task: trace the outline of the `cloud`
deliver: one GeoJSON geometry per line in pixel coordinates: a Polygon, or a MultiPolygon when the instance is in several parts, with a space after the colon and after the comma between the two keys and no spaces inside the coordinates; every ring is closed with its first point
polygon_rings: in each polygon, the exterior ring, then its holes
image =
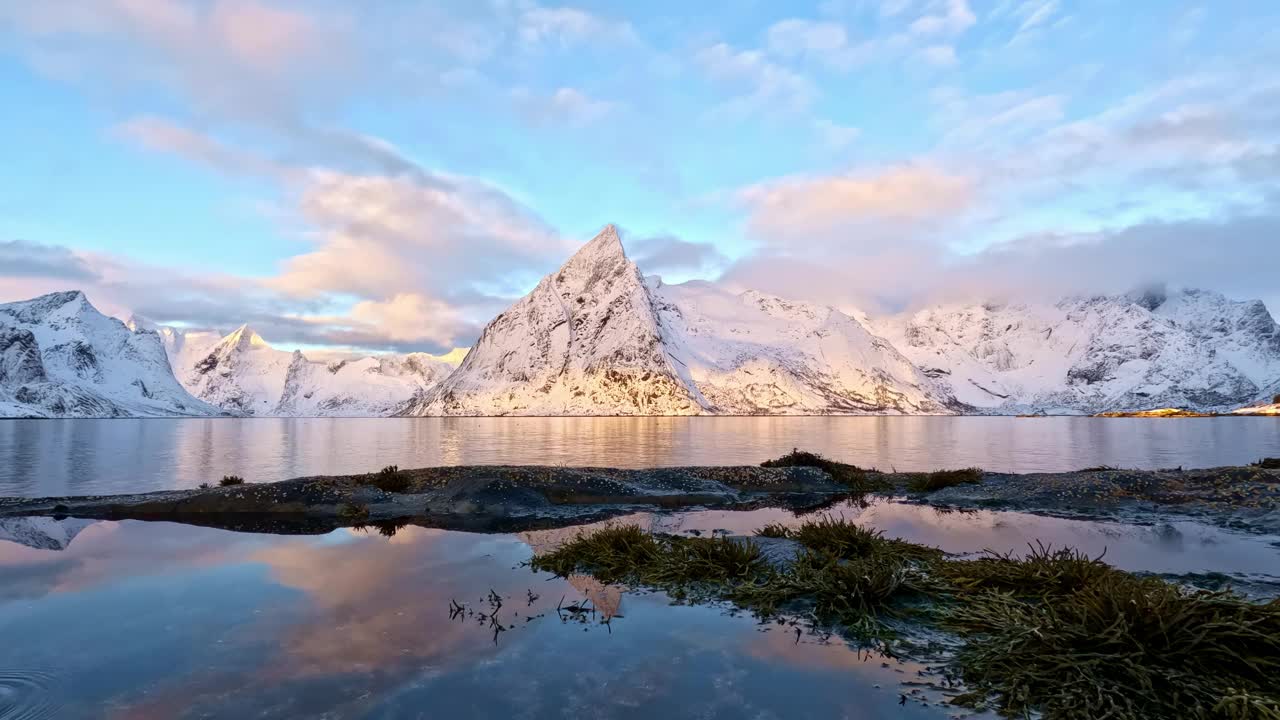
{"type": "Polygon", "coordinates": [[[973,201],[974,189],[971,179],[924,165],[898,165],[875,172],[832,176],[796,177],[750,186],[739,192],[749,211],[748,225],[758,236],[770,238],[795,237],[828,232],[867,222],[898,222],[919,220],[962,210],[973,201]]]}
{"type": "Polygon", "coordinates": [[[949,67],[955,65],[958,61],[954,47],[947,45],[933,45],[924,48],[919,51],[919,55],[925,62],[938,67],[949,67]]]}
{"type": "Polygon", "coordinates": [[[511,92],[512,99],[530,120],[536,124],[545,125],[565,125],[573,127],[581,127],[595,123],[606,118],[618,110],[620,106],[616,103],[593,98],[581,91],[571,87],[561,87],[549,95],[538,95],[524,88],[518,88],[511,92]]]}
{"type": "Polygon", "coordinates": [[[28,277],[45,278],[81,282],[96,280],[99,275],[84,258],[64,247],[38,244],[21,241],[0,242],[0,277],[28,277]]]}
{"type": "Polygon", "coordinates": [[[980,293],[988,298],[1002,293],[1015,297],[1049,298],[1072,293],[1115,293],[1150,284],[1166,283],[1177,286],[1224,290],[1240,298],[1266,298],[1273,313],[1280,308],[1275,283],[1257,268],[1280,267],[1280,215],[1273,213],[1249,214],[1231,218],[1144,222],[1109,231],[1071,234],[1047,233],[1025,236],[972,255],[956,258],[939,283],[948,296],[971,298],[980,293]]]}
{"type": "Polygon", "coordinates": [[[828,120],[820,119],[815,122],[814,127],[824,147],[836,151],[844,150],[854,143],[862,134],[860,128],[835,124],[828,120]]]}
{"type": "Polygon", "coordinates": [[[920,17],[911,24],[909,29],[912,34],[919,36],[956,35],[963,33],[977,22],[977,18],[970,7],[967,0],[942,0],[934,5],[937,5],[936,11],[920,17]]]}
{"type": "Polygon", "coordinates": [[[114,85],[164,86],[202,112],[244,118],[295,117],[302,95],[328,93],[344,85],[334,81],[356,62],[354,44],[339,18],[311,14],[259,0],[214,0],[198,4],[174,0],[67,0],[55,3],[6,3],[0,10],[0,19],[6,19],[23,34],[25,52],[37,55],[90,84],[106,75],[114,85]]]}
{"type": "Polygon", "coordinates": [[[672,235],[660,235],[640,238],[625,237],[629,255],[645,274],[658,274],[669,273],[683,277],[713,274],[728,263],[728,258],[712,245],[687,241],[672,235]]]}
{"type": "Polygon", "coordinates": [[[872,43],[854,45],[850,43],[847,31],[842,24],[829,21],[816,21],[794,18],[777,22],[766,30],[768,50],[776,55],[784,58],[815,60],[837,70],[847,70],[869,59],[873,47],[872,43]]]}
{"type": "Polygon", "coordinates": [[[763,52],[754,50],[737,50],[725,43],[719,43],[704,48],[696,53],[695,60],[712,80],[745,88],[746,92],[725,103],[720,109],[733,114],[751,114],[765,110],[797,112],[807,110],[817,96],[817,90],[812,81],[800,74],[770,60],[763,52]]]}
{"type": "Polygon", "coordinates": [[[618,42],[632,45],[637,39],[634,30],[628,22],[610,20],[583,10],[567,7],[546,7],[533,5],[520,12],[517,31],[519,38],[528,45],[555,44],[562,48],[584,42],[601,43],[618,42]]]}

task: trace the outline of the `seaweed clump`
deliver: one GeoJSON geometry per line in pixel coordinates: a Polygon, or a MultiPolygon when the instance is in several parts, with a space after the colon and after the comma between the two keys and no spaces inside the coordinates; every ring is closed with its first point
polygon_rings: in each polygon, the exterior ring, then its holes
{"type": "Polygon", "coordinates": [[[980,468],[967,468],[956,470],[948,470],[920,473],[909,473],[907,479],[907,489],[912,492],[927,493],[962,484],[978,484],[982,482],[983,472],[980,468]]]}
{"type": "Polygon", "coordinates": [[[364,476],[359,484],[372,486],[384,491],[392,493],[403,493],[409,490],[411,485],[410,478],[395,465],[389,465],[376,473],[364,476]]]}
{"type": "Polygon", "coordinates": [[[817,468],[827,473],[835,481],[848,486],[856,492],[865,493],[887,490],[891,488],[891,484],[884,480],[880,473],[873,469],[868,470],[855,465],[833,461],[819,454],[797,449],[793,449],[789,454],[761,463],[761,467],[772,468],[795,467],[810,467],[817,468]]]}
{"type": "Polygon", "coordinates": [[[797,543],[793,561],[777,566],[764,559],[760,541],[749,538],[689,538],[651,534],[635,526],[612,527],[578,537],[556,550],[534,557],[533,567],[565,576],[584,571],[607,583],[625,583],[665,589],[678,599],[726,600],[764,617],[777,615],[806,616],[862,640],[874,640],[892,653],[894,620],[907,618],[951,632],[958,639],[947,659],[948,675],[964,680],[966,692],[953,698],[953,704],[995,708],[1008,717],[1038,715],[1049,720],[1195,718],[1234,720],[1280,720],[1280,600],[1258,605],[1228,590],[1199,590],[1118,570],[1097,557],[1036,544],[1023,556],[989,554],[973,560],[952,559],[936,549],[894,539],[840,519],[826,517],[791,528],[776,523],[760,529],[756,537],[797,543]]]}
{"type": "Polygon", "coordinates": [[[1255,605],[1227,591],[1194,591],[1153,578],[1142,578],[1115,570],[1099,574],[1077,591],[1030,601],[1006,592],[994,591],[980,593],[949,611],[943,625],[966,638],[953,662],[972,691],[956,700],[961,704],[976,704],[992,695],[1002,714],[1023,716],[1035,710],[1048,720],[1109,717],[1126,719],[1182,717],[1260,719],[1280,718],[1276,679],[1280,669],[1280,604],[1255,605]]]}

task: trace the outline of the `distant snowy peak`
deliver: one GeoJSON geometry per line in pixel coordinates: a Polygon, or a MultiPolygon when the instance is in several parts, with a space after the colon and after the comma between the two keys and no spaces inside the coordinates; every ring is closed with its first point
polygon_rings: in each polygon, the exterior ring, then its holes
{"type": "Polygon", "coordinates": [[[412,398],[443,380],[456,366],[428,354],[418,353],[401,356],[370,357],[326,363],[309,361],[301,352],[294,351],[283,392],[273,414],[283,416],[388,416],[403,410],[412,398]]]}
{"type": "Polygon", "coordinates": [[[1256,401],[1280,380],[1280,351],[1276,324],[1262,304],[1231,301],[1216,293],[1190,290],[1169,294],[1161,292],[1065,299],[1055,304],[992,304],[937,307],[881,323],[882,332],[927,374],[947,383],[958,400],[989,412],[1068,412],[1087,413],[1171,407],[1221,411],[1256,401]]]}
{"type": "Polygon", "coordinates": [[[526,296],[492,321],[457,372],[414,402],[407,412],[419,415],[623,415],[891,413],[951,412],[957,407],[946,391],[918,370],[886,341],[873,335],[858,321],[834,310],[753,293],[734,295],[703,282],[668,287],[656,278],[645,279],[627,257],[615,229],[610,225],[526,296]]]}
{"type": "Polygon", "coordinates": [[[685,415],[705,412],[707,403],[680,378],[667,353],[652,299],[637,267],[626,256],[615,228],[610,225],[583,247],[556,272],[544,278],[535,289],[489,323],[457,372],[413,402],[406,412],[417,415],[685,415]]]}
{"type": "Polygon", "coordinates": [[[157,329],[180,381],[194,394],[234,415],[275,417],[348,416],[362,417],[391,415],[403,409],[412,398],[444,379],[459,363],[466,350],[459,349],[440,357],[424,353],[356,358],[325,362],[312,361],[301,351],[288,352],[274,348],[251,327],[244,325],[223,336],[212,332],[163,327],[157,329]]]}
{"type": "Polygon", "coordinates": [[[924,374],[886,340],[873,334],[862,322],[831,307],[795,302],[753,291],[734,294],[702,281],[668,286],[651,277],[652,294],[658,300],[664,336],[686,378],[719,414],[929,414],[954,412],[958,407],[946,389],[924,374]]]}
{"type": "Polygon", "coordinates": [[[217,414],[217,410],[189,395],[175,379],[157,333],[131,330],[122,323],[99,313],[78,290],[50,294],[26,301],[0,305],[0,415],[46,417],[120,417],[217,414]]]}
{"type": "Polygon", "coordinates": [[[281,398],[292,359],[291,353],[274,349],[246,324],[210,345],[207,336],[197,339],[175,334],[170,341],[174,358],[184,365],[178,372],[179,381],[195,395],[229,412],[242,415],[270,415],[281,398]]]}

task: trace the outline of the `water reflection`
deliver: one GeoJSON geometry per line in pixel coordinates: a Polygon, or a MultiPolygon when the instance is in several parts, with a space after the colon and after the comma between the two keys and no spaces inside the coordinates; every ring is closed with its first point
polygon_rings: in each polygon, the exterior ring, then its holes
{"type": "Polygon", "coordinates": [[[628,595],[585,577],[555,579],[520,566],[532,552],[521,539],[404,527],[388,539],[375,531],[342,530],[320,537],[270,537],[161,523],[101,522],[86,526],[60,551],[0,541],[0,666],[43,682],[24,685],[27,706],[56,701],[66,716],[133,718],[216,717],[541,717],[570,715],[600,717],[941,717],[927,707],[900,707],[894,687],[906,675],[864,660],[841,642],[796,644],[792,635],[712,607],[671,607],[661,594],[628,595]],[[591,618],[556,614],[561,599],[592,606],[591,618]]]}
{"type": "Polygon", "coordinates": [[[194,486],[232,473],[258,482],[302,475],[358,473],[395,463],[402,467],[490,463],[636,467],[670,465],[756,463],[800,446],[865,466],[906,471],[977,465],[995,471],[1058,471],[1105,464],[1122,467],[1199,467],[1250,462],[1264,455],[1280,456],[1280,423],[1264,418],[1222,418],[1183,420],[963,417],[815,417],[811,418],[478,418],[344,419],[0,420],[0,495],[40,496],[128,492],[194,486]]]}

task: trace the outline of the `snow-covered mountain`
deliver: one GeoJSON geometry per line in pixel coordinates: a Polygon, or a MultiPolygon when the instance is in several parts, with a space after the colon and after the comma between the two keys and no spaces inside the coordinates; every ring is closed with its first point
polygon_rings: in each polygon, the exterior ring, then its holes
{"type": "Polygon", "coordinates": [[[175,380],[159,335],[150,331],[132,331],[118,320],[103,315],[77,290],[40,296],[31,300],[0,305],[0,417],[136,417],[178,415],[195,416],[219,414],[217,409],[193,397],[175,380]]]}
{"type": "Polygon", "coordinates": [[[1271,397],[1280,378],[1280,329],[1260,302],[1234,302],[1216,293],[1188,290],[1170,294],[1162,292],[1066,299],[1054,304],[991,304],[936,307],[878,323],[879,330],[927,374],[948,385],[957,399],[985,412],[1087,413],[1178,407],[1217,412],[1271,397]]]}
{"type": "Polygon", "coordinates": [[[727,414],[936,414],[959,410],[946,388],[935,383],[885,340],[872,333],[862,322],[831,307],[789,301],[752,291],[736,294],[701,281],[668,286],[653,277],[646,279],[659,316],[663,340],[682,376],[706,401],[713,412],[727,414]]]}
{"type": "Polygon", "coordinates": [[[246,324],[211,344],[207,333],[193,336],[166,327],[166,348],[178,379],[193,395],[234,414],[248,416],[272,415],[284,392],[286,382],[293,360],[293,353],[274,349],[246,324]]]}
{"type": "Polygon", "coordinates": [[[373,357],[324,363],[309,361],[300,351],[294,351],[283,391],[271,414],[281,416],[345,416],[374,417],[397,414],[417,395],[440,382],[454,370],[456,365],[426,353],[373,357]]]}
{"type": "Polygon", "coordinates": [[[670,285],[643,275],[626,254],[614,226],[609,226],[527,295],[489,323],[472,351],[440,357],[420,353],[324,362],[273,348],[247,325],[225,336],[130,321],[128,326],[98,313],[79,292],[58,293],[0,307],[0,416],[95,417],[232,414],[242,416],[826,414],[1089,413],[1173,407],[1225,412],[1247,406],[1260,415],[1280,392],[1280,327],[1262,303],[1233,301],[1215,292],[1153,290],[1114,296],[1072,297],[1053,303],[996,303],[942,306],[880,319],[752,292],[735,293],[705,281],[670,285]]]}
{"type": "Polygon", "coordinates": [[[733,294],[704,283],[665,286],[658,278],[644,278],[625,253],[614,226],[609,226],[527,295],[490,323],[457,372],[415,400],[406,413],[417,415],[615,415],[937,413],[956,409],[948,393],[860,322],[831,308],[789,302],[756,293],[733,294]]]}
{"type": "Polygon", "coordinates": [[[544,278],[535,289],[488,324],[474,347],[454,374],[415,400],[405,413],[415,415],[685,415],[705,413],[712,406],[695,388],[686,383],[664,343],[656,309],[638,269],[625,255],[612,225],[576,253],[560,270],[544,278]]]}
{"type": "Polygon", "coordinates": [[[211,332],[158,326],[157,330],[180,382],[195,396],[238,416],[292,417],[330,416],[371,417],[391,415],[402,409],[412,398],[445,378],[462,359],[458,352],[439,357],[424,353],[370,357],[329,362],[314,362],[297,350],[290,352],[274,348],[246,324],[224,336],[211,332]]]}

